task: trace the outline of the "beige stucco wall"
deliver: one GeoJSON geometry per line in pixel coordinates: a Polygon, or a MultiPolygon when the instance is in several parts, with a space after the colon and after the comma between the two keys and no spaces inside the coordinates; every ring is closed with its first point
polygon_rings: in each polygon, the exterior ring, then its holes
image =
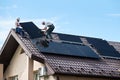
{"type": "Polygon", "coordinates": [[[3,80],[3,64],[0,64],[0,80],[3,80]]]}
{"type": "Polygon", "coordinates": [[[29,59],[25,53],[22,53],[21,55],[21,47],[19,46],[16,51],[13,57],[12,58],[12,59],[7,69],[4,74],[4,78],[6,78],[8,80],[9,77],[13,76],[18,75],[19,80],[28,80],[28,63],[29,59]]]}
{"type": "Polygon", "coordinates": [[[50,75],[48,78],[48,80],[56,80],[58,79],[54,76],[50,75]]]}
{"type": "Polygon", "coordinates": [[[42,77],[41,80],[57,80],[55,76],[50,75],[48,76],[42,77]]]}
{"type": "Polygon", "coordinates": [[[40,68],[44,66],[45,65],[41,63],[34,60],[33,63],[33,70],[36,71],[40,68]]]}
{"type": "MultiPolygon", "coordinates": [[[[8,67],[7,68],[4,74],[4,78],[6,78],[8,80],[10,79],[8,78],[18,75],[18,79],[21,80],[33,80],[33,75],[34,71],[36,71],[40,68],[44,66],[45,66],[45,65],[41,63],[31,59],[24,53],[21,54],[21,50],[22,50],[20,46],[19,46],[13,56],[8,67]]],[[[49,80],[54,80],[54,77],[50,76],[49,77],[48,76],[49,80]]],[[[44,78],[42,79],[44,80],[44,78]]]]}
{"type": "Polygon", "coordinates": [[[114,79],[110,79],[100,78],[88,77],[81,77],[75,76],[71,76],[59,75],[59,80],[112,80],[114,79]]]}
{"type": "MultiPolygon", "coordinates": [[[[34,65],[33,70],[36,71],[40,68],[44,66],[45,66],[45,65],[39,62],[35,61],[34,60],[34,65]]],[[[41,80],[57,80],[56,77],[52,76],[54,75],[48,75],[50,76],[45,76],[41,77],[41,80]]]]}

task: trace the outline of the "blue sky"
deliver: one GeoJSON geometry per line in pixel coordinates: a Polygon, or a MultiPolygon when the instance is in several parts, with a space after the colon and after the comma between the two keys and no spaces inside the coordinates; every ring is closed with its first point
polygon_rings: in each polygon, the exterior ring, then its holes
{"type": "Polygon", "coordinates": [[[120,41],[120,36],[119,38],[120,30],[120,0],[2,0],[0,3],[0,43],[0,47],[2,46],[10,30],[10,29],[15,27],[14,24],[16,18],[19,17],[21,18],[21,22],[28,21],[33,21],[39,28],[43,28],[42,27],[40,23],[44,20],[53,22],[56,27],[54,31],[55,32],[70,34],[77,35],[93,37],[101,38],[106,40],[113,41],[120,41]]]}

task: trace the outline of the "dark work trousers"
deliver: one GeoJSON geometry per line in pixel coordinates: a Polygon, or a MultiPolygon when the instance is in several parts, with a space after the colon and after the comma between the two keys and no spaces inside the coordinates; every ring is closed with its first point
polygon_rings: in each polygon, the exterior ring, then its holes
{"type": "Polygon", "coordinates": [[[16,29],[16,33],[20,34],[23,38],[24,37],[24,33],[23,29],[17,27],[16,29]]]}
{"type": "Polygon", "coordinates": [[[46,32],[46,37],[50,39],[52,39],[52,38],[51,34],[55,27],[53,26],[55,25],[50,25],[48,30],[46,32]]]}

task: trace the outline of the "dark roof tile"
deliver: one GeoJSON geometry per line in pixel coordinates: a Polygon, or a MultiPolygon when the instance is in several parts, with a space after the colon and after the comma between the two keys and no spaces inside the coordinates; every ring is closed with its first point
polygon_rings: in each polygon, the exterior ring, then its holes
{"type": "Polygon", "coordinates": [[[29,50],[32,54],[34,57],[34,58],[38,58],[44,60],[45,58],[43,54],[41,53],[40,52],[35,46],[36,45],[32,44],[31,40],[28,38],[23,38],[19,35],[17,33],[18,36],[27,48],[28,50],[29,48],[29,50]]]}
{"type": "Polygon", "coordinates": [[[112,63],[110,59],[98,60],[82,59],[83,58],[73,57],[69,57],[65,56],[55,55],[44,54],[47,60],[47,61],[56,73],[72,74],[80,75],[83,74],[81,75],[86,75],[95,76],[93,75],[100,76],[104,76],[108,77],[109,75],[109,77],[113,76],[116,77],[120,77],[119,74],[120,72],[118,71],[120,64],[119,65],[120,61],[118,60],[112,60],[112,63]],[[115,62],[117,63],[114,63],[115,62]],[[113,64],[115,65],[112,65],[113,64]]]}

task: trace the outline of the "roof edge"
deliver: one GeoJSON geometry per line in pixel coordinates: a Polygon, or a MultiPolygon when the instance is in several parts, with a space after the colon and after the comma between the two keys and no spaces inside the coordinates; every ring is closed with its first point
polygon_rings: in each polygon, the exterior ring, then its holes
{"type": "Polygon", "coordinates": [[[120,79],[120,77],[112,76],[108,76],[96,75],[89,75],[85,74],[87,75],[83,74],[79,75],[81,74],[74,74],[68,73],[70,74],[63,73],[55,72],[56,75],[66,75],[77,76],[84,77],[88,77],[101,78],[105,78],[116,79],[120,79]]]}

